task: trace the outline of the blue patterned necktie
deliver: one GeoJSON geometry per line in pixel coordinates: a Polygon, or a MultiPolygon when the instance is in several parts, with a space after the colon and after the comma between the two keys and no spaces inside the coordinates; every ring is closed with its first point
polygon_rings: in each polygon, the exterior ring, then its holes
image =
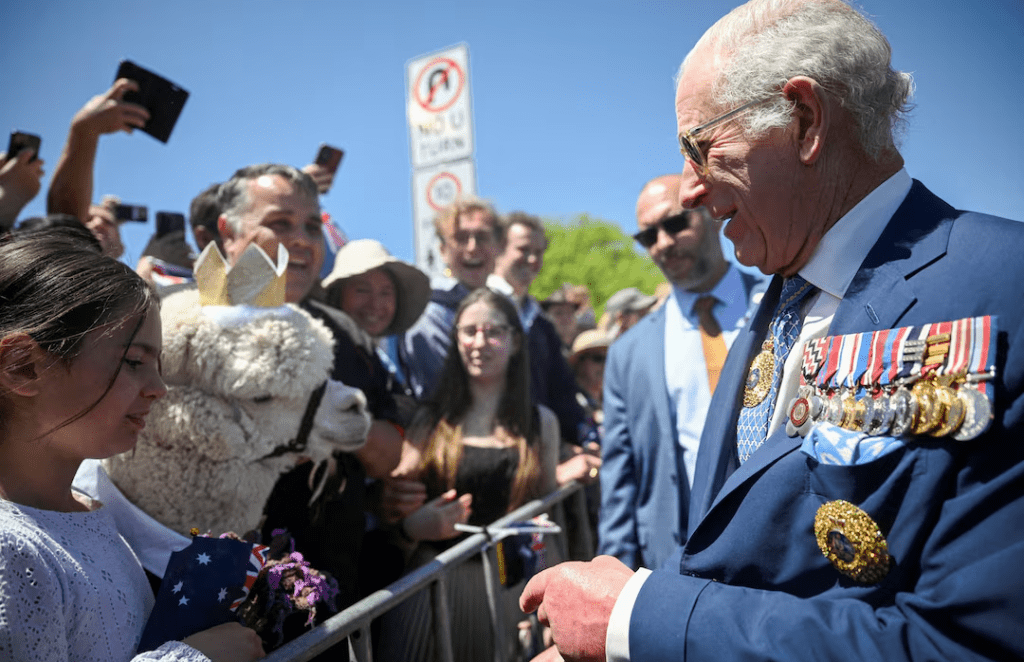
{"type": "Polygon", "coordinates": [[[747,460],[765,440],[776,403],[784,363],[802,327],[802,320],[799,313],[800,304],[814,288],[802,277],[796,275],[784,281],[779,303],[769,327],[771,339],[762,346],[762,354],[755,358],[748,374],[744,397],[757,397],[750,394],[764,391],[758,388],[758,384],[764,385],[769,377],[761,371],[770,371],[770,387],[760,401],[750,406],[744,406],[739,414],[737,435],[738,455],[741,464],[747,460]],[[770,354],[771,362],[767,361],[770,354]]]}

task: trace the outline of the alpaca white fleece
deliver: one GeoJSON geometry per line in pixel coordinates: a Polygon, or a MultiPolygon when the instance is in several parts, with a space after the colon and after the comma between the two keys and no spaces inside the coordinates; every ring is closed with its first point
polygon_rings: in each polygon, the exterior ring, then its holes
{"type": "Polygon", "coordinates": [[[363,393],[328,378],[333,359],[333,338],[327,327],[300,309],[289,305],[241,318],[245,321],[222,324],[217,316],[203,314],[196,289],[171,294],[162,304],[163,334],[162,368],[169,393],[153,405],[135,450],[103,461],[107,473],[128,499],[159,522],[185,535],[193,526],[203,531],[241,533],[257,527],[267,498],[279,475],[294,466],[300,454],[291,450],[274,457],[275,450],[295,439],[312,392],[327,380],[327,387],[302,456],[318,461],[327,459],[334,450],[356,450],[364,444],[370,421],[363,393]]]}

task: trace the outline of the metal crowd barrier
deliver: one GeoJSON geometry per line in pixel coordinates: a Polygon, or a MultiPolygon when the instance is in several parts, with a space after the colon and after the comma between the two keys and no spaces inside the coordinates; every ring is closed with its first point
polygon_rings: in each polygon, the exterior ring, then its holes
{"type": "MultiPolygon", "coordinates": [[[[350,660],[354,662],[372,662],[373,658],[370,631],[371,622],[423,589],[430,590],[435,635],[442,662],[453,662],[450,620],[446,589],[447,571],[478,554],[482,557],[484,578],[488,599],[495,646],[495,662],[506,662],[501,658],[505,630],[498,598],[499,582],[488,551],[499,541],[483,532],[473,534],[437,556],[429,563],[412,571],[393,583],[354,604],[298,638],[286,644],[264,658],[266,662],[305,662],[349,637],[350,660]]],[[[550,510],[581,490],[582,484],[571,482],[544,497],[527,503],[493,523],[490,528],[503,527],[510,523],[525,520],[550,510]]],[[[554,536],[560,558],[568,559],[565,529],[554,536]]]]}

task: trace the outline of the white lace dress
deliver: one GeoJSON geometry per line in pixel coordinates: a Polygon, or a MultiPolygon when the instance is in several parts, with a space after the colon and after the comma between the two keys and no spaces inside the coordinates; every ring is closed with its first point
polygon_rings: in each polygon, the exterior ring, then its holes
{"type": "Polygon", "coordinates": [[[117,533],[111,515],[103,506],[90,512],[67,513],[34,509],[0,499],[0,662],[30,662],[160,660],[170,662],[201,662],[209,659],[182,642],[168,642],[154,652],[133,656],[155,599],[137,557],[117,533]]]}

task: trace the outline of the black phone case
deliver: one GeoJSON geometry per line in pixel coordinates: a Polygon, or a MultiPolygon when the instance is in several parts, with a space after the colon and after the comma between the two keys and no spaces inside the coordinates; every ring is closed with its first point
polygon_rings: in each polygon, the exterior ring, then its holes
{"type": "Polygon", "coordinates": [[[29,161],[35,161],[39,156],[39,151],[41,144],[41,138],[37,135],[19,131],[15,131],[11,133],[6,154],[8,159],[16,157],[19,152],[25,149],[30,149],[34,151],[34,157],[29,161]]]}
{"type": "Polygon", "coordinates": [[[151,115],[142,130],[162,142],[167,142],[189,95],[187,91],[168,80],[128,60],[124,60],[120,64],[115,79],[127,78],[137,82],[140,88],[138,92],[128,91],[122,100],[143,105],[151,115]]]}

